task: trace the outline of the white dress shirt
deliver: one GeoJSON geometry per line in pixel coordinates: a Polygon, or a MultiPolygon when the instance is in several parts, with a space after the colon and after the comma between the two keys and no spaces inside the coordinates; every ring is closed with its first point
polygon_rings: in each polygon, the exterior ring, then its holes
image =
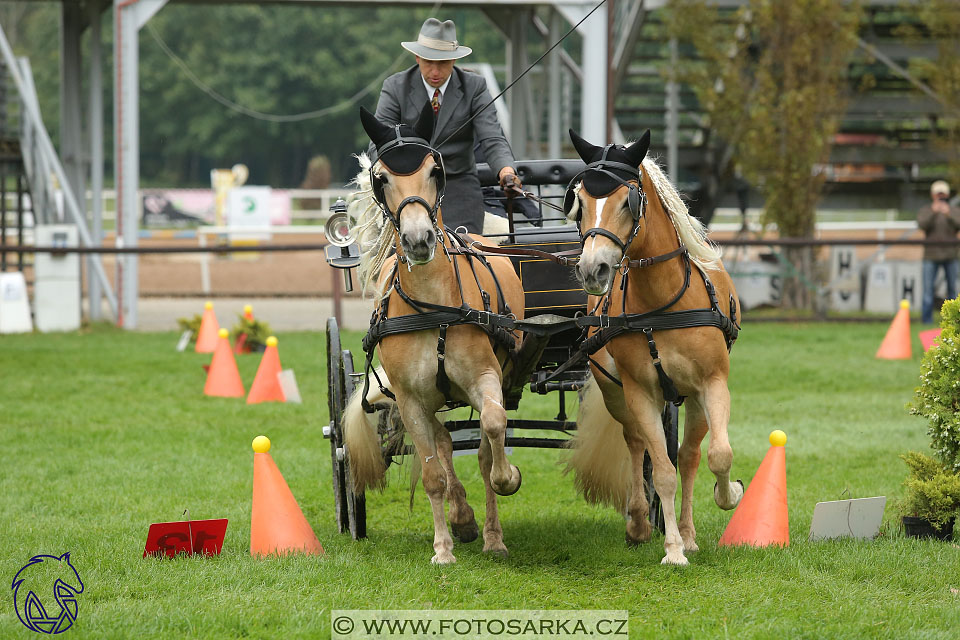
{"type": "MultiPolygon", "coordinates": [[[[428,96],[428,100],[432,101],[434,94],[434,92],[437,87],[433,87],[427,82],[425,78],[421,75],[422,80],[428,96]]],[[[443,97],[450,80],[449,76],[448,79],[439,87],[440,93],[440,104],[442,105],[443,101],[443,97]]]]}

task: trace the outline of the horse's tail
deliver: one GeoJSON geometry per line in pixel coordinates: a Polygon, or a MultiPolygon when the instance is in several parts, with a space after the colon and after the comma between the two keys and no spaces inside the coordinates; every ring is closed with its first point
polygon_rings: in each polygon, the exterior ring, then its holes
{"type": "Polygon", "coordinates": [[[574,485],[588,502],[608,504],[624,512],[631,488],[631,459],[623,434],[623,426],[607,411],[601,391],[594,378],[590,377],[583,390],[578,414],[576,434],[569,444],[573,452],[567,463],[566,472],[574,471],[574,485]]]}
{"type": "MultiPolygon", "coordinates": [[[[362,407],[363,385],[358,385],[345,407],[342,419],[345,443],[355,492],[359,494],[368,489],[383,489],[386,484],[386,467],[381,450],[381,444],[376,422],[375,414],[367,414],[362,407]]],[[[367,399],[370,404],[387,401],[386,397],[376,386],[371,386],[367,394],[367,399]]],[[[377,371],[380,380],[387,384],[386,376],[381,367],[377,371]]]]}

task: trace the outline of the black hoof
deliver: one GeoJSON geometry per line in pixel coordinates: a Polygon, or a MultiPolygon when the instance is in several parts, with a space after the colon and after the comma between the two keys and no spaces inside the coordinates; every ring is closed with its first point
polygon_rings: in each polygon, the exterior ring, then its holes
{"type": "Polygon", "coordinates": [[[451,528],[454,535],[461,543],[471,543],[479,537],[479,529],[475,520],[462,525],[455,525],[451,523],[451,528]]]}

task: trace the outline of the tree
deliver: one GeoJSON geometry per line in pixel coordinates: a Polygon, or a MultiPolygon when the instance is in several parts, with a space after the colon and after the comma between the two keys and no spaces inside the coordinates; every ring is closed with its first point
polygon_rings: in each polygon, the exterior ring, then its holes
{"type": "MultiPolygon", "coordinates": [[[[858,28],[860,12],[854,4],[825,0],[751,0],[732,15],[733,21],[723,20],[719,11],[700,0],[672,0],[670,10],[670,31],[675,37],[692,44],[700,59],[684,65],[679,75],[691,85],[707,117],[709,127],[732,147],[732,157],[746,178],[763,192],[765,199],[764,221],[776,223],[781,237],[813,238],[815,213],[825,175],[819,169],[828,160],[832,141],[846,102],[846,72],[858,28]]],[[[808,248],[790,248],[784,252],[793,269],[784,282],[784,304],[796,308],[809,308],[817,304],[809,283],[815,280],[814,252],[808,248]]]]}

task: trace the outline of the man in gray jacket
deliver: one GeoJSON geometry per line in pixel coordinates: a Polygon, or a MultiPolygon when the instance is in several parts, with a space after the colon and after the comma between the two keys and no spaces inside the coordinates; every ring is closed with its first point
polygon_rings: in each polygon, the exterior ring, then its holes
{"type": "MultiPolygon", "coordinates": [[[[381,122],[415,124],[427,101],[431,101],[435,116],[434,130],[430,142],[442,155],[446,173],[446,187],[441,210],[444,223],[449,228],[466,227],[469,232],[481,233],[483,224],[483,202],[473,149],[475,139],[491,167],[497,174],[502,187],[522,187],[513,166],[515,160],[492,105],[480,112],[492,99],[482,76],[453,67],[454,61],[469,54],[473,50],[457,43],[455,24],[449,20],[443,22],[429,17],[424,23],[416,41],[401,43],[404,48],[414,54],[417,64],[404,71],[391,75],[384,82],[375,114],[381,122]],[[472,122],[463,126],[473,116],[472,122]]],[[[371,143],[367,154],[374,158],[376,151],[371,143]]]]}
{"type": "MultiPolygon", "coordinates": [[[[922,301],[922,323],[933,323],[933,309],[935,282],[937,271],[942,267],[945,274],[947,286],[947,299],[952,299],[957,296],[958,254],[956,246],[925,246],[922,267],[923,290],[922,301]]],[[[956,240],[960,224],[960,210],[950,205],[949,200],[950,187],[946,181],[938,180],[931,185],[931,204],[920,210],[917,220],[919,228],[923,230],[927,240],[956,240]]]]}

